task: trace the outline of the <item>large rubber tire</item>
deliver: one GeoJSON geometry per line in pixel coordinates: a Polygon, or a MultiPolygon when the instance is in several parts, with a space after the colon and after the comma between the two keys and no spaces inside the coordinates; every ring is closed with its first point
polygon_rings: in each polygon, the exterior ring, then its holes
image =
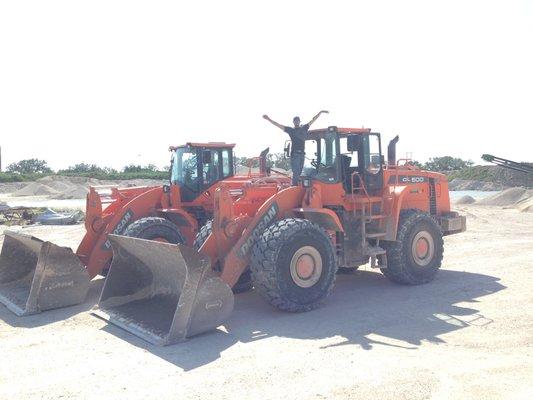
{"type": "Polygon", "coordinates": [[[394,282],[407,285],[416,285],[429,282],[434,279],[442,263],[444,248],[442,232],[439,225],[431,215],[422,211],[409,209],[401,211],[396,241],[386,241],[380,242],[380,246],[386,250],[387,260],[387,268],[381,268],[382,273],[394,282]],[[433,242],[433,251],[427,253],[429,258],[423,260],[424,265],[417,264],[413,248],[417,235],[424,235],[433,242]]]}
{"type": "Polygon", "coordinates": [[[151,240],[159,240],[174,244],[181,244],[185,243],[185,239],[176,225],[166,219],[158,217],[146,217],[138,220],[129,225],[125,231],[123,236],[127,236],[151,240]]]}
{"type": "Polygon", "coordinates": [[[212,220],[208,220],[200,229],[196,235],[195,239],[193,243],[193,247],[197,252],[205,242],[212,231],[212,220]]]}
{"type": "MultiPolygon", "coordinates": [[[[251,273],[249,267],[240,275],[239,279],[232,289],[233,293],[237,294],[249,291],[253,288],[253,283],[251,277],[251,273]]],[[[212,231],[212,220],[208,220],[205,225],[201,227],[201,228],[197,234],[193,244],[194,249],[198,251],[211,233],[212,231]]],[[[217,264],[214,269],[221,268],[217,264]]]]}
{"type": "MultiPolygon", "coordinates": [[[[133,223],[128,226],[124,233],[125,236],[135,237],[149,240],[162,239],[168,243],[179,244],[185,243],[185,239],[177,227],[169,221],[163,218],[153,217],[145,217],[133,222],[133,223]]],[[[106,277],[109,271],[109,265],[108,267],[103,268],[100,274],[105,277],[106,277]]]]}
{"type": "MultiPolygon", "coordinates": [[[[273,306],[284,311],[297,312],[308,311],[317,308],[330,293],[334,285],[337,269],[334,246],[325,230],[307,220],[290,218],[275,222],[263,232],[252,248],[252,254],[251,271],[255,289],[273,306]],[[319,253],[322,269],[317,281],[311,287],[302,287],[296,283],[291,273],[291,261],[297,252],[304,248],[310,247],[319,253]]],[[[317,270],[313,266],[313,271],[317,270]]]]}

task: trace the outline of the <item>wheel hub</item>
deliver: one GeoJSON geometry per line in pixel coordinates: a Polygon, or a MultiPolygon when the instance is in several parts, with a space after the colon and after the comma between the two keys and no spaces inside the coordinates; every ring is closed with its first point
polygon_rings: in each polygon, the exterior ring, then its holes
{"type": "Polygon", "coordinates": [[[290,264],[290,270],[291,276],[295,284],[303,288],[307,288],[312,286],[318,282],[322,273],[322,258],[318,250],[311,246],[304,246],[297,250],[292,257],[290,264]]]}
{"type": "Polygon", "coordinates": [[[434,255],[435,249],[433,238],[429,232],[425,231],[420,231],[414,236],[412,244],[412,252],[413,258],[416,264],[422,267],[427,266],[432,260],[434,255]]]}

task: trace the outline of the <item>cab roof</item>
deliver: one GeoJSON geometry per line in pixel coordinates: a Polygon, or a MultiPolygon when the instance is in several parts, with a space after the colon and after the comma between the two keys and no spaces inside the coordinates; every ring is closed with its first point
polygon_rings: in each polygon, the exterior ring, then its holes
{"type": "Polygon", "coordinates": [[[216,148],[234,148],[236,143],[214,142],[201,143],[199,142],[188,142],[184,144],[176,146],[171,146],[170,145],[169,150],[174,150],[179,148],[190,147],[216,148]]]}
{"type": "Polygon", "coordinates": [[[325,128],[315,129],[309,131],[310,134],[323,134],[328,133],[330,128],[334,128],[336,128],[336,132],[341,135],[358,134],[364,134],[371,133],[371,129],[369,128],[345,128],[333,127],[329,127],[329,128],[325,128]]]}

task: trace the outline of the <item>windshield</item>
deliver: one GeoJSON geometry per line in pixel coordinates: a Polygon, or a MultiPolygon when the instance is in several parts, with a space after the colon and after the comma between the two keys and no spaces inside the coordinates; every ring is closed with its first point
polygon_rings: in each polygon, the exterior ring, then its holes
{"type": "Polygon", "coordinates": [[[305,161],[302,176],[310,177],[316,179],[327,182],[336,182],[337,178],[336,167],[337,152],[335,136],[336,135],[332,134],[315,140],[306,140],[305,149],[305,161]]]}
{"type": "Polygon", "coordinates": [[[196,151],[194,151],[188,148],[178,148],[172,153],[171,168],[171,184],[181,184],[193,190],[197,189],[199,182],[198,178],[197,157],[196,151]]]}

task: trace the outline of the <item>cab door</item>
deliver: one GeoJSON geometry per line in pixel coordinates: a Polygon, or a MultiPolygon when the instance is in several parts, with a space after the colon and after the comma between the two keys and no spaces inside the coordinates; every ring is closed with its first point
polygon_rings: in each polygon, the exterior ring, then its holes
{"type": "Polygon", "coordinates": [[[218,182],[229,177],[233,176],[233,162],[231,149],[225,148],[204,148],[202,151],[201,176],[202,176],[203,190],[206,190],[218,182]]]}
{"type": "Polygon", "coordinates": [[[366,189],[372,195],[380,193],[383,187],[383,159],[381,151],[380,133],[371,133],[362,136],[362,146],[363,150],[360,154],[360,165],[363,170],[363,177],[366,189]]]}

